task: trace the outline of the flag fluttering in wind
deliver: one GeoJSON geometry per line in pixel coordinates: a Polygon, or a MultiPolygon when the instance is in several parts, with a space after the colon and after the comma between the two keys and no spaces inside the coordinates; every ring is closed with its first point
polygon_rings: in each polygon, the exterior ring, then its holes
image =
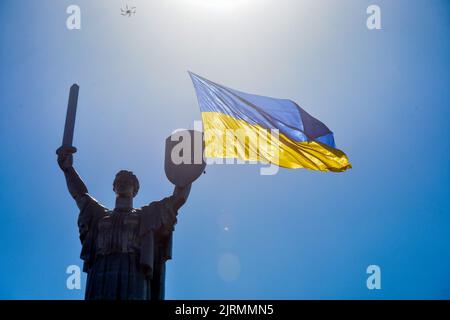
{"type": "Polygon", "coordinates": [[[267,97],[245,93],[222,86],[190,72],[197,96],[202,118],[205,144],[204,156],[208,158],[234,158],[273,164],[287,168],[305,168],[315,170],[341,172],[352,167],[345,153],[335,147],[334,136],[325,124],[313,117],[291,100],[267,97]]]}

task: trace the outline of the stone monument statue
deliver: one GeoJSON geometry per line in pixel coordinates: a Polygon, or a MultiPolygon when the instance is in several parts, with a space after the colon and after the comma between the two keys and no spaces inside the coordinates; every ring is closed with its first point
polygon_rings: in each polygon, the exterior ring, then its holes
{"type": "MultiPolygon", "coordinates": [[[[87,275],[85,299],[132,300],[164,300],[165,264],[172,254],[172,237],[177,218],[178,211],[188,198],[192,183],[203,171],[205,165],[174,167],[174,163],[166,167],[166,173],[176,185],[179,180],[184,182],[175,187],[172,195],[139,208],[133,208],[133,199],[139,191],[139,181],[131,171],[121,170],[116,174],[113,184],[113,189],[116,197],[115,208],[111,210],[106,208],[90,195],[86,186],[73,166],[73,154],[77,151],[72,145],[78,90],[78,86],[74,85],[71,89],[62,146],[56,152],[58,156],[57,161],[64,174],[69,192],[74,199],[80,211],[78,219],[79,235],[82,247],[80,256],[84,263],[83,270],[87,275]],[[185,179],[187,171],[189,178],[185,179]]],[[[168,144],[166,140],[166,157],[168,144]]]]}

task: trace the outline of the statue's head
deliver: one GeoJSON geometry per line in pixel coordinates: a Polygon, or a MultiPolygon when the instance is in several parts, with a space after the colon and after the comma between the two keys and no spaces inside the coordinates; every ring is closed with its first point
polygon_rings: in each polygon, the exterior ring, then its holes
{"type": "Polygon", "coordinates": [[[117,173],[113,183],[113,190],[117,196],[128,197],[134,197],[137,195],[139,188],[139,182],[136,176],[130,171],[122,170],[117,173]]]}

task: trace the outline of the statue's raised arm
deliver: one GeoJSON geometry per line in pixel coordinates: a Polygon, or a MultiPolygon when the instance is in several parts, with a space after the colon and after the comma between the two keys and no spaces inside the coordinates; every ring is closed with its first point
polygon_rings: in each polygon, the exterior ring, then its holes
{"type": "Polygon", "coordinates": [[[56,152],[58,156],[57,161],[59,166],[63,172],[65,176],[67,186],[70,193],[76,202],[80,210],[82,210],[88,200],[88,190],[85,184],[76,171],[73,166],[73,154],[76,149],[72,147],[63,147],[58,148],[56,152]]]}
{"type": "Polygon", "coordinates": [[[186,187],[175,186],[173,193],[174,204],[175,210],[178,210],[186,202],[190,192],[192,184],[188,184],[186,187]]]}
{"type": "Polygon", "coordinates": [[[57,160],[58,164],[63,172],[66,180],[67,187],[71,195],[75,200],[80,211],[78,218],[79,237],[82,245],[82,250],[80,256],[84,261],[83,271],[89,272],[95,258],[95,244],[97,225],[98,221],[107,214],[107,209],[100,204],[88,194],[88,189],[76,171],[73,166],[73,154],[77,150],[73,147],[61,146],[56,152],[58,156],[57,160]]]}

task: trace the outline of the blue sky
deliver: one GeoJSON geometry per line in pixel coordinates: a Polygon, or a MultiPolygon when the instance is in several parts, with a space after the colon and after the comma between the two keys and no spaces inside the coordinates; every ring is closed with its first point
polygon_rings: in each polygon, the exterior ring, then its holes
{"type": "Polygon", "coordinates": [[[211,166],[194,185],[188,202],[181,211],[174,238],[173,260],[167,263],[167,299],[425,299],[450,297],[449,177],[450,55],[450,6],[448,1],[386,1],[210,0],[95,1],[5,0],[0,2],[0,149],[0,201],[2,205],[0,220],[0,299],[82,299],[84,290],[67,290],[65,269],[71,264],[80,264],[76,206],[66,189],[64,178],[56,163],[55,150],[61,142],[69,87],[74,82],[81,84],[74,143],[78,150],[74,163],[93,196],[110,208],[114,203],[112,180],[119,169],[132,169],[140,179],[141,188],[134,205],[140,206],[170,194],[173,188],[163,173],[164,139],[176,128],[190,128],[201,116],[187,70],[240,91],[291,99],[333,129],[337,146],[348,154],[354,169],[341,174],[282,169],[274,176],[259,176],[259,165],[211,166]],[[373,263],[382,267],[382,289],[369,291],[366,286],[366,268],[373,263]],[[381,6],[382,30],[366,29],[366,7],[372,3],[381,6]],[[66,8],[73,3],[81,7],[82,30],[66,29],[66,8]],[[121,6],[137,6],[136,14],[130,18],[119,15],[121,6]]]}

